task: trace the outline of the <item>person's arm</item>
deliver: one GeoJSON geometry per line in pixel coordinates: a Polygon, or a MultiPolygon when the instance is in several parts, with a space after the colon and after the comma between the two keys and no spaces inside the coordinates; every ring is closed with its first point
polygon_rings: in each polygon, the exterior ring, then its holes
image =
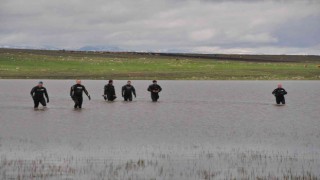
{"type": "Polygon", "coordinates": [[[132,92],[136,98],[136,92],[134,86],[132,86],[132,92]]]}
{"type": "Polygon", "coordinates": [[[274,96],[275,94],[277,89],[274,89],[272,93],[274,96]]]}
{"type": "Polygon", "coordinates": [[[151,91],[151,85],[150,85],[147,90],[148,91],[152,92],[151,91]]]}
{"type": "Polygon", "coordinates": [[[71,86],[70,92],[70,96],[73,97],[74,91],[74,86],[71,86]]]}
{"type": "Polygon", "coordinates": [[[36,87],[32,88],[31,92],[30,93],[32,97],[34,96],[35,88],[36,87]]]}
{"type": "Polygon", "coordinates": [[[104,92],[102,96],[103,96],[104,100],[107,100],[106,93],[105,88],[106,90],[106,86],[104,86],[104,92]]]}
{"type": "Polygon", "coordinates": [[[123,86],[121,92],[123,98],[124,96],[125,90],[125,86],[123,86]]]}
{"type": "Polygon", "coordinates": [[[47,103],[49,103],[49,98],[46,88],[44,88],[44,93],[47,100],[47,103]]]}
{"type": "Polygon", "coordinates": [[[88,96],[89,100],[91,100],[91,98],[88,92],[85,87],[84,85],[83,88],[83,89],[86,95],[88,96]]]}
{"type": "Polygon", "coordinates": [[[159,91],[157,92],[161,92],[162,90],[161,86],[158,85],[159,91]]]}
{"type": "Polygon", "coordinates": [[[115,98],[116,96],[116,94],[114,86],[113,86],[111,90],[112,90],[112,94],[115,98]]]}
{"type": "Polygon", "coordinates": [[[108,90],[108,86],[106,85],[105,84],[104,91],[104,95],[107,95],[108,90]]]}
{"type": "Polygon", "coordinates": [[[286,93],[288,92],[284,89],[283,88],[284,92],[284,95],[288,94],[286,93]]]}

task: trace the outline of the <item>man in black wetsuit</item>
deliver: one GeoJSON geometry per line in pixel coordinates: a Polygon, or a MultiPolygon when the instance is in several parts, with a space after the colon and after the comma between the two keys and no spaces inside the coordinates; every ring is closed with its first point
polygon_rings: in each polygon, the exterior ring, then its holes
{"type": "Polygon", "coordinates": [[[131,84],[131,81],[128,81],[127,84],[122,87],[122,96],[124,99],[124,101],[132,101],[132,93],[136,98],[136,94],[135,89],[131,84]]]}
{"type": "Polygon", "coordinates": [[[162,88],[158,85],[156,80],[153,80],[153,84],[150,85],[147,90],[151,92],[151,97],[153,102],[156,102],[159,98],[159,92],[163,91],[162,90],[162,88]]]}
{"type": "Polygon", "coordinates": [[[288,94],[287,93],[285,89],[283,89],[281,84],[278,84],[278,88],[275,89],[272,93],[276,98],[276,103],[278,104],[283,103],[281,104],[285,104],[285,100],[284,95],[288,94]]]}
{"type": "Polygon", "coordinates": [[[75,109],[77,108],[81,109],[82,108],[83,98],[83,93],[84,91],[87,96],[88,96],[89,100],[91,100],[91,98],[88,92],[85,87],[86,86],[81,85],[81,80],[77,80],[75,85],[72,86],[70,91],[70,95],[72,99],[75,103],[74,107],[75,109]]]}
{"type": "Polygon", "coordinates": [[[115,89],[113,85],[113,80],[109,80],[109,82],[106,86],[105,84],[104,91],[104,96],[103,94],[104,99],[109,101],[113,101],[117,98],[115,93],[115,89]]]}
{"type": "Polygon", "coordinates": [[[43,87],[43,83],[44,82],[40,81],[37,86],[33,87],[30,93],[33,99],[34,103],[34,108],[37,109],[39,105],[40,102],[44,108],[45,106],[46,108],[46,102],[44,96],[44,94],[47,100],[47,103],[49,103],[49,97],[47,91],[45,87],[43,87]]]}

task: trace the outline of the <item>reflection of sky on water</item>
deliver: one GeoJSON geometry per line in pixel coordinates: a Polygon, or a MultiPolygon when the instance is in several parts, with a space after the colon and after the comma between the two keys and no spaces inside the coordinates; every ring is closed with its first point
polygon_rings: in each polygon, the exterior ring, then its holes
{"type": "MultiPolygon", "coordinates": [[[[130,103],[123,102],[120,96],[120,88],[126,81],[114,81],[118,97],[114,103],[105,102],[101,96],[103,89],[104,81],[83,81],[92,97],[91,101],[85,100],[82,111],[73,111],[73,105],[68,93],[73,81],[44,81],[49,93],[50,102],[46,111],[34,111],[31,98],[29,92],[36,81],[28,80],[0,80],[0,103],[0,130],[1,154],[13,159],[18,158],[25,159],[52,155],[82,157],[88,157],[126,160],[130,159],[149,158],[153,161],[157,155],[170,155],[171,164],[177,163],[186,168],[191,164],[182,163],[188,159],[196,161],[202,166],[219,166],[207,158],[213,152],[215,162],[219,162],[215,153],[222,152],[229,153],[228,161],[221,161],[227,163],[218,167],[231,165],[229,161],[239,161],[239,154],[245,153],[248,158],[255,153],[273,156],[277,154],[289,156],[313,159],[320,153],[320,137],[319,90],[320,84],[316,81],[289,81],[283,82],[284,87],[288,92],[286,106],[275,106],[275,101],[271,93],[278,82],[272,81],[158,81],[164,90],[160,95],[160,102],[153,104],[146,89],[150,81],[132,81],[137,91],[137,99],[130,103]]],[[[283,170],[292,163],[293,159],[279,163],[277,167],[283,170]]],[[[301,164],[308,162],[298,159],[291,168],[300,170],[301,164]]],[[[316,159],[310,167],[320,167],[318,159],[316,159]]],[[[252,164],[244,163],[246,168],[252,168],[257,161],[252,164]]],[[[170,166],[170,162],[163,162],[165,166],[170,166]]]]}

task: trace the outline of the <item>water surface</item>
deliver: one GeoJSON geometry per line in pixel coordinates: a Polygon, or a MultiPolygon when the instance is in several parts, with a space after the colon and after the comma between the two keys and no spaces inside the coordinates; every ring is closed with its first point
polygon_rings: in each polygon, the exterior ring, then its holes
{"type": "Polygon", "coordinates": [[[122,102],[120,90],[125,81],[114,81],[118,99],[114,102],[105,102],[102,97],[103,87],[106,81],[83,81],[92,98],[91,102],[84,96],[83,110],[74,110],[69,91],[74,82],[69,80],[44,80],[44,85],[48,91],[51,100],[46,110],[33,111],[33,103],[29,93],[32,87],[38,82],[34,80],[0,80],[0,153],[1,159],[0,176],[5,179],[29,177],[51,179],[191,179],[227,178],[238,177],[251,178],[262,177],[266,178],[290,176],[309,176],[320,177],[320,105],[320,81],[288,81],[282,82],[288,93],[285,106],[276,106],[274,98],[271,93],[278,82],[274,81],[158,81],[164,90],[160,95],[160,102],[152,103],[150,96],[146,90],[150,81],[133,81],[138,97],[132,102],[122,102]]]}

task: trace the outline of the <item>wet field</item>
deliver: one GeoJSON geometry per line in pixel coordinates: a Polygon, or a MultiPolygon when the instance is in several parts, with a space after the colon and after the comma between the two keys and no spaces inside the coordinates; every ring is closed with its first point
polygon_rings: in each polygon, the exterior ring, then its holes
{"type": "Polygon", "coordinates": [[[297,178],[320,179],[320,81],[283,81],[283,86],[288,92],[285,106],[276,106],[274,98],[271,93],[278,81],[158,81],[164,90],[160,95],[160,101],[156,103],[151,102],[150,94],[146,91],[150,81],[133,81],[138,97],[132,102],[123,102],[120,92],[121,87],[127,81],[114,81],[118,99],[113,103],[105,102],[102,97],[103,87],[106,81],[83,81],[92,98],[91,102],[84,96],[83,110],[74,110],[69,91],[74,82],[69,80],[44,80],[44,85],[47,89],[50,97],[50,102],[47,109],[35,111],[30,94],[31,88],[37,84],[37,80],[0,80],[0,179],[158,179],[203,179],[262,178],[269,179],[273,178],[288,179],[297,178]]]}

